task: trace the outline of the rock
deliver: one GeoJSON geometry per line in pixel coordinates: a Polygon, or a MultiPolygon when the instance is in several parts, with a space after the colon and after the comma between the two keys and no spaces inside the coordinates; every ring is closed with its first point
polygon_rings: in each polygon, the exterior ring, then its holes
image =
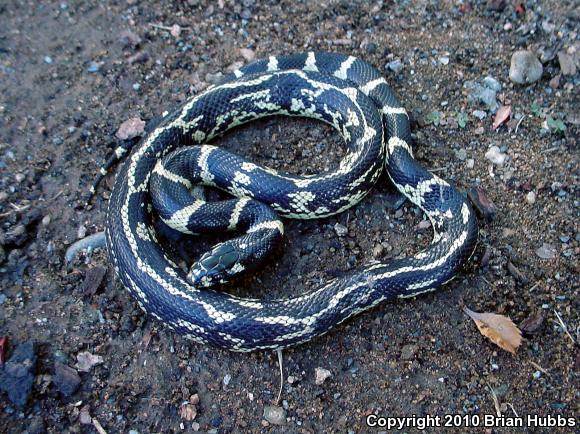
{"type": "Polygon", "coordinates": [[[75,393],[81,383],[81,379],[76,370],[68,366],[58,362],[55,362],[55,374],[53,378],[54,383],[58,389],[64,396],[69,397],[75,393]]]}
{"type": "Polygon", "coordinates": [[[529,283],[529,279],[510,261],[509,263],[508,261],[508,270],[513,277],[517,280],[517,282],[523,285],[527,285],[529,283]]]}
{"type": "Polygon", "coordinates": [[[543,66],[535,55],[529,51],[522,50],[516,52],[512,55],[509,76],[511,81],[518,84],[526,84],[535,82],[541,78],[543,71],[543,66]]]}
{"type": "Polygon", "coordinates": [[[141,50],[131,56],[130,55],[127,59],[127,63],[131,64],[138,63],[144,63],[148,60],[149,60],[150,56],[148,52],[144,50],[141,50]]]}
{"type": "Polygon", "coordinates": [[[130,118],[121,124],[119,128],[116,133],[116,137],[121,140],[128,140],[137,137],[141,136],[144,132],[145,122],[139,118],[130,118]]]}
{"type": "Polygon", "coordinates": [[[101,62],[94,61],[90,62],[88,67],[87,68],[87,72],[91,73],[95,73],[98,72],[104,63],[102,62],[101,62]]]}
{"type": "Polygon", "coordinates": [[[370,42],[366,44],[365,45],[364,49],[365,47],[366,52],[370,54],[374,54],[377,50],[377,46],[375,43],[371,42],[370,42]]]}
{"type": "Polygon", "coordinates": [[[228,386],[230,382],[232,377],[230,376],[232,375],[226,374],[223,379],[223,382],[224,386],[228,386]]]}
{"type": "Polygon", "coordinates": [[[465,161],[467,157],[467,153],[466,149],[462,148],[460,149],[455,151],[456,158],[460,160],[461,161],[465,161]]]}
{"type": "Polygon", "coordinates": [[[495,145],[490,147],[488,151],[485,154],[485,158],[492,162],[494,164],[502,166],[505,161],[507,157],[507,155],[501,152],[499,148],[499,147],[495,146],[495,145]]]}
{"type": "Polygon", "coordinates": [[[241,56],[247,61],[250,62],[254,60],[256,56],[255,52],[253,50],[246,48],[241,48],[240,51],[241,56]]]}
{"type": "Polygon", "coordinates": [[[348,233],[348,229],[343,225],[339,223],[337,223],[334,225],[334,229],[336,233],[339,237],[344,237],[348,233]]]}
{"type": "Polygon", "coordinates": [[[286,421],[286,411],[282,407],[276,406],[264,406],[263,418],[270,423],[276,425],[283,425],[286,421]]]}
{"type": "Polygon", "coordinates": [[[81,408],[79,416],[79,422],[84,425],[91,425],[93,424],[93,420],[91,416],[89,411],[90,409],[88,405],[86,405],[81,408]]]}
{"type": "Polygon", "coordinates": [[[379,258],[382,256],[384,249],[384,247],[379,243],[378,243],[374,246],[372,254],[374,258],[379,258]]]}
{"type": "Polygon", "coordinates": [[[402,70],[404,66],[402,62],[398,59],[395,60],[390,62],[385,66],[388,68],[388,69],[396,73],[398,73],[402,70]]]}
{"type": "Polygon", "coordinates": [[[536,199],[536,193],[532,191],[531,191],[527,193],[526,198],[527,203],[530,204],[530,205],[535,203],[536,199]]]}
{"type": "Polygon", "coordinates": [[[332,374],[329,370],[319,367],[318,366],[315,370],[315,384],[318,385],[322,385],[325,381],[327,379],[332,376],[332,374]]]}
{"type": "Polygon", "coordinates": [[[44,434],[47,432],[45,426],[44,420],[39,416],[33,416],[31,420],[29,422],[26,430],[24,434],[44,434]]]}
{"type": "Polygon", "coordinates": [[[6,392],[11,402],[19,408],[23,408],[28,400],[30,394],[32,390],[36,365],[35,345],[32,341],[28,341],[19,345],[14,351],[14,353],[6,363],[3,371],[0,371],[0,388],[6,392]]]}
{"type": "Polygon", "coordinates": [[[93,366],[104,363],[102,356],[94,355],[89,352],[82,352],[77,354],[77,362],[76,367],[79,371],[84,372],[89,372],[93,366]]]}
{"type": "Polygon", "coordinates": [[[129,47],[134,48],[138,46],[142,41],[142,39],[138,35],[133,32],[129,30],[125,30],[121,32],[119,36],[119,40],[124,47],[129,47]]]}
{"type": "Polygon", "coordinates": [[[416,345],[412,344],[404,345],[401,351],[401,359],[406,360],[412,360],[419,349],[420,348],[416,345]]]}
{"type": "Polygon", "coordinates": [[[494,78],[490,76],[486,76],[483,80],[483,84],[484,86],[497,92],[501,91],[502,87],[501,83],[494,78]]]}
{"type": "Polygon", "coordinates": [[[83,294],[88,295],[94,295],[97,291],[101,285],[104,277],[106,273],[106,268],[97,266],[87,270],[84,281],[82,282],[80,290],[83,294]]]}
{"type": "Polygon", "coordinates": [[[188,402],[184,402],[180,407],[179,410],[179,414],[181,418],[186,420],[187,421],[192,421],[196,418],[197,414],[197,410],[196,406],[188,402]]]}
{"type": "Polygon", "coordinates": [[[481,186],[476,186],[471,188],[468,192],[468,197],[475,207],[477,211],[488,223],[492,221],[496,215],[497,209],[495,205],[489,198],[481,186]]]}
{"type": "Polygon", "coordinates": [[[519,326],[520,330],[524,333],[529,335],[533,334],[540,329],[543,323],[545,318],[544,314],[540,311],[536,312],[536,313],[529,316],[522,321],[519,326]]]}
{"type": "Polygon", "coordinates": [[[556,254],[556,248],[552,245],[547,243],[543,243],[536,251],[537,256],[543,259],[551,259],[555,258],[556,254]]]}
{"type": "Polygon", "coordinates": [[[480,110],[476,110],[472,112],[472,115],[481,120],[483,120],[487,115],[485,111],[480,110]]]}
{"type": "Polygon", "coordinates": [[[220,72],[216,73],[207,73],[205,77],[205,81],[211,84],[215,84],[219,83],[224,76],[222,76],[224,75],[220,72]]]}
{"type": "Polygon", "coordinates": [[[564,51],[559,51],[557,54],[560,66],[561,71],[563,75],[572,75],[576,74],[577,69],[573,58],[568,54],[564,51]]]}
{"type": "Polygon", "coordinates": [[[482,81],[482,85],[473,81],[466,81],[463,86],[465,88],[469,90],[468,97],[468,102],[481,102],[484,104],[493,112],[499,107],[499,105],[496,99],[497,91],[497,87],[496,83],[499,84],[496,80],[490,77],[487,77],[482,81]],[[493,86],[493,88],[487,86],[493,86]]]}

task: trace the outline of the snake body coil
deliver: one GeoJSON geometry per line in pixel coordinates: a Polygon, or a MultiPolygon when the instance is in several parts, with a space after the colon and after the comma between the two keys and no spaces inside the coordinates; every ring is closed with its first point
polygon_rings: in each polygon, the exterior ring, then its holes
{"type": "Polygon", "coordinates": [[[346,319],[389,299],[412,296],[435,289],[454,277],[458,269],[472,255],[477,239],[477,226],[474,214],[464,197],[446,182],[422,168],[411,155],[408,115],[377,70],[363,60],[339,54],[310,52],[296,55],[269,57],[237,70],[220,85],[210,87],[167,116],[132,152],[118,174],[109,203],[106,232],[109,255],[121,280],[143,309],[173,329],[197,341],[236,351],[279,349],[298,344],[323,334],[346,319]],[[354,205],[366,195],[384,168],[397,189],[421,208],[431,220],[434,231],[434,242],[425,250],[410,257],[385,263],[372,263],[344,278],[331,280],[315,291],[292,298],[267,302],[256,299],[246,299],[205,288],[226,280],[263,260],[282,235],[283,227],[278,217],[310,219],[334,215],[354,205]],[[262,117],[280,114],[316,118],[333,125],[343,137],[349,150],[335,171],[309,176],[287,175],[252,163],[206,143],[233,127],[262,117]],[[245,234],[214,247],[186,272],[173,263],[158,243],[152,221],[153,208],[167,225],[186,233],[210,230],[245,230],[245,234]],[[230,193],[238,199],[208,203],[194,197],[188,192],[194,184],[214,186],[230,193]]]}

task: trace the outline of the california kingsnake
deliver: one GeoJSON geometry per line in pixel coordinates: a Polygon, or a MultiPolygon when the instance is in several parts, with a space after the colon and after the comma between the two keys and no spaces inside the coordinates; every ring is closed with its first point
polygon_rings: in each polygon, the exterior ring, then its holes
{"type": "MultiPolygon", "coordinates": [[[[412,157],[408,116],[378,71],[367,63],[354,57],[333,53],[308,52],[294,55],[270,57],[245,66],[190,100],[169,115],[136,146],[117,176],[108,206],[106,234],[109,255],[121,280],[143,309],[173,329],[197,341],[236,351],[279,349],[298,344],[323,334],[348,318],[389,299],[407,297],[433,290],[452,279],[474,250],[478,232],[475,216],[465,198],[446,182],[421,167],[412,157]],[[343,278],[331,280],[315,291],[292,298],[269,302],[238,297],[204,287],[224,280],[263,259],[282,234],[283,227],[277,216],[307,219],[330,216],[351,207],[365,196],[384,168],[394,184],[409,200],[422,209],[431,221],[435,233],[432,245],[414,256],[385,263],[372,263],[343,278]],[[333,125],[343,137],[349,150],[336,170],[312,176],[287,175],[249,162],[224,150],[205,144],[231,128],[258,118],[278,114],[316,118],[333,125]],[[207,230],[243,229],[249,233],[215,247],[187,272],[176,265],[158,243],[153,218],[159,218],[173,227],[189,233],[207,230]],[[238,197],[229,201],[207,203],[190,195],[189,190],[196,183],[220,188],[238,197]]],[[[114,157],[121,157],[126,149],[119,148],[114,157]]]]}

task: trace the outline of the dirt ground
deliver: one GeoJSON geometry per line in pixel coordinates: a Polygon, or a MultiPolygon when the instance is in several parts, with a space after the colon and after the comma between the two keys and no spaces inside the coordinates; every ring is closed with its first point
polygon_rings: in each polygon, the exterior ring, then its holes
{"type": "MultiPolygon", "coordinates": [[[[171,432],[375,432],[387,429],[366,427],[366,416],[463,415],[461,432],[544,432],[549,428],[466,427],[473,415],[576,417],[578,413],[579,327],[578,305],[580,238],[578,73],[563,74],[558,52],[578,57],[580,15],[574,1],[388,1],[366,2],[228,1],[6,1],[0,6],[0,336],[9,338],[0,349],[8,360],[20,345],[33,342],[34,363],[28,365],[32,386],[20,406],[9,398],[7,372],[3,373],[0,396],[0,432],[89,432],[128,433],[171,432]],[[104,251],[99,249],[66,267],[63,254],[75,240],[103,230],[108,196],[115,176],[103,181],[92,207],[84,209],[82,200],[104,159],[120,141],[115,135],[122,121],[135,117],[151,122],[248,59],[312,49],[338,51],[358,56],[380,68],[411,115],[416,159],[465,191],[480,185],[498,209],[491,223],[480,219],[481,234],[475,256],[455,280],[436,293],[382,306],[358,316],[322,338],[283,352],[285,377],[280,407],[285,413],[278,422],[263,412],[275,404],[280,382],[276,353],[236,354],[192,343],[145,316],[114,276],[104,251]],[[483,337],[462,309],[462,303],[474,310],[507,315],[528,333],[514,356],[483,337]],[[471,100],[468,82],[480,82],[489,75],[499,82],[498,104],[511,106],[513,120],[493,130],[493,109],[471,100]],[[516,50],[531,50],[543,62],[543,75],[534,84],[516,85],[509,80],[510,58],[516,50]],[[493,145],[506,161],[494,164],[486,155],[493,145]],[[332,373],[320,386],[315,383],[316,367],[332,373]],[[107,270],[101,285],[93,284],[102,270],[107,270]]],[[[374,259],[383,260],[412,254],[428,244],[432,236],[419,211],[407,203],[397,209],[392,208],[393,189],[383,177],[369,197],[348,212],[322,221],[287,221],[284,248],[263,270],[241,281],[242,293],[271,297],[298,294],[374,259]],[[339,237],[337,223],[347,228],[347,234],[339,237]]],[[[335,166],[344,151],[337,133],[313,121],[273,118],[237,130],[216,142],[258,162],[295,173],[315,172],[335,166]]],[[[178,243],[193,258],[214,240],[203,237],[178,243]]],[[[555,427],[554,432],[574,432],[572,427],[555,427]]]]}

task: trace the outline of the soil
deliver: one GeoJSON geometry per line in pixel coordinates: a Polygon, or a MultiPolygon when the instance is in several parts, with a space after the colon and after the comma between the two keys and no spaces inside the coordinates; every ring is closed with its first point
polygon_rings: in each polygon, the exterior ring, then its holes
{"type": "MultiPolygon", "coordinates": [[[[578,278],[580,253],[578,131],[579,75],[560,75],[559,51],[579,59],[578,14],[574,1],[347,2],[170,1],[44,2],[7,0],[0,7],[0,335],[9,341],[1,350],[8,359],[22,343],[35,342],[34,382],[26,406],[19,407],[0,391],[0,432],[273,432],[362,432],[387,430],[367,427],[366,416],[463,415],[461,432],[523,432],[534,428],[467,427],[473,415],[577,417],[578,411],[578,278]],[[115,134],[122,122],[135,116],[151,123],[247,59],[313,49],[339,51],[359,56],[380,68],[411,115],[416,159],[464,191],[479,185],[497,209],[492,222],[480,221],[480,240],[474,257],[456,279],[439,291],[415,299],[383,305],[355,318],[323,337],[283,353],[285,378],[282,394],[283,426],[265,420],[264,411],[275,405],[280,381],[276,353],[236,354],[192,343],[143,314],[115,276],[104,251],[99,248],[66,266],[63,253],[75,240],[103,230],[108,196],[115,176],[108,176],[89,209],[82,201],[100,165],[119,142],[115,134]],[[516,354],[507,353],[482,336],[462,308],[464,304],[475,311],[507,315],[527,333],[516,354]],[[470,102],[466,81],[480,82],[490,75],[503,86],[496,96],[500,105],[511,105],[515,121],[492,129],[494,115],[486,106],[470,102]],[[519,49],[536,53],[544,65],[541,80],[528,85],[515,85],[509,80],[510,56],[519,49]],[[502,165],[492,163],[485,155],[494,144],[507,157],[502,165]],[[329,369],[331,376],[317,386],[315,368],[329,369]],[[78,360],[87,352],[92,361],[84,373],[78,360]],[[471,113],[485,111],[483,120],[471,113]]],[[[393,188],[382,177],[372,193],[352,210],[322,221],[287,221],[285,245],[267,267],[239,282],[244,294],[272,297],[295,295],[368,262],[409,255],[428,245],[432,236],[420,212],[408,203],[393,209],[393,188]],[[346,226],[347,234],[339,237],[335,224],[346,226]]],[[[344,150],[336,132],[311,120],[273,118],[235,130],[216,143],[263,164],[295,173],[315,172],[336,166],[344,150]]],[[[176,244],[194,258],[214,240],[202,237],[176,244]]],[[[555,427],[554,432],[573,432],[573,427],[555,427]]]]}

